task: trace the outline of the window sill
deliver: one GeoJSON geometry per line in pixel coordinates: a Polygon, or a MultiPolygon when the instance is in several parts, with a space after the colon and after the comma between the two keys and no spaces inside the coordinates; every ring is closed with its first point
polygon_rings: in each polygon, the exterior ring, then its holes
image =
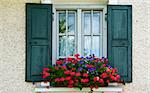
{"type": "MultiPolygon", "coordinates": [[[[67,88],[59,87],[51,87],[49,88],[34,88],[33,93],[40,92],[81,92],[81,91],[84,92],[89,92],[90,90],[90,88],[84,88],[80,91],[79,88],[69,88],[65,87],[67,88]]],[[[111,85],[107,87],[100,87],[97,89],[94,88],[93,91],[96,92],[119,92],[123,91],[122,86],[117,86],[111,85]]]]}

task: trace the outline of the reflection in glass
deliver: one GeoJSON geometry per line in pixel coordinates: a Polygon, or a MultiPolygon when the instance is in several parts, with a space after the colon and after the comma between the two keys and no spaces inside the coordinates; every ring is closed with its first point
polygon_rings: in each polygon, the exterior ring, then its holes
{"type": "Polygon", "coordinates": [[[84,33],[89,34],[90,32],[91,21],[90,18],[91,15],[90,12],[86,12],[88,13],[84,13],[84,33]]]}
{"type": "Polygon", "coordinates": [[[84,39],[84,55],[90,55],[91,49],[91,36],[85,36],[84,39]]]}
{"type": "Polygon", "coordinates": [[[60,36],[59,39],[59,56],[66,56],[66,38],[67,40],[66,36],[60,36]]]}
{"type": "Polygon", "coordinates": [[[67,49],[67,55],[69,56],[73,56],[75,53],[75,40],[74,36],[69,36],[67,42],[68,40],[67,49]]]}
{"type": "Polygon", "coordinates": [[[92,54],[96,54],[94,55],[98,57],[100,56],[100,41],[99,43],[100,39],[99,36],[93,36],[92,47],[92,54]]]}
{"type": "Polygon", "coordinates": [[[99,33],[100,31],[100,13],[99,12],[95,12],[94,14],[93,12],[93,33],[99,33]]]}
{"type": "Polygon", "coordinates": [[[68,32],[73,33],[75,32],[75,13],[71,12],[73,13],[69,13],[68,16],[68,32]]]}
{"type": "Polygon", "coordinates": [[[64,12],[61,13],[60,11],[59,16],[59,33],[65,33],[66,29],[66,13],[64,12]]]}

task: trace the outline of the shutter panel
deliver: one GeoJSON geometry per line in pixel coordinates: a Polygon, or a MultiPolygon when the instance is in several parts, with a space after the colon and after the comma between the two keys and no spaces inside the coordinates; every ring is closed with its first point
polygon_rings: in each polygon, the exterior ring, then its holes
{"type": "Polygon", "coordinates": [[[47,65],[51,65],[52,61],[52,5],[45,4],[26,4],[26,47],[27,51],[26,60],[26,81],[30,81],[34,82],[37,81],[41,81],[43,80],[41,76],[42,70],[43,67],[47,67],[47,65]]]}
{"type": "Polygon", "coordinates": [[[121,76],[121,80],[124,80],[126,82],[131,82],[132,80],[132,6],[130,5],[108,5],[108,38],[108,58],[110,59],[110,63],[112,66],[117,68],[119,72],[118,72],[121,76]]]}

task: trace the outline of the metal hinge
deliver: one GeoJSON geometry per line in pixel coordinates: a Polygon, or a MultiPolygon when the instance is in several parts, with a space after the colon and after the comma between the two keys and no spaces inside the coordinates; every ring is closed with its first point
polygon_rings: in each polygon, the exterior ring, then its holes
{"type": "Polygon", "coordinates": [[[108,21],[108,13],[105,13],[105,20],[108,21]]]}

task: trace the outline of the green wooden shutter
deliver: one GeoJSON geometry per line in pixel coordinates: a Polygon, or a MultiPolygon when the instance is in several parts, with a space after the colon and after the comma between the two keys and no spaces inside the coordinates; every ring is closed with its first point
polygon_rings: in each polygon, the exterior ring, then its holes
{"type": "Polygon", "coordinates": [[[108,5],[108,38],[108,57],[110,60],[110,64],[114,67],[115,67],[120,71],[118,72],[121,76],[121,79],[125,81],[126,82],[131,82],[132,80],[132,6],[130,5],[108,5]]]}
{"type": "Polygon", "coordinates": [[[42,81],[43,79],[41,77],[42,68],[45,67],[47,67],[47,65],[51,65],[52,61],[52,5],[45,4],[26,4],[26,49],[27,53],[26,58],[26,81],[31,81],[33,82],[38,81],[42,81]]]}

